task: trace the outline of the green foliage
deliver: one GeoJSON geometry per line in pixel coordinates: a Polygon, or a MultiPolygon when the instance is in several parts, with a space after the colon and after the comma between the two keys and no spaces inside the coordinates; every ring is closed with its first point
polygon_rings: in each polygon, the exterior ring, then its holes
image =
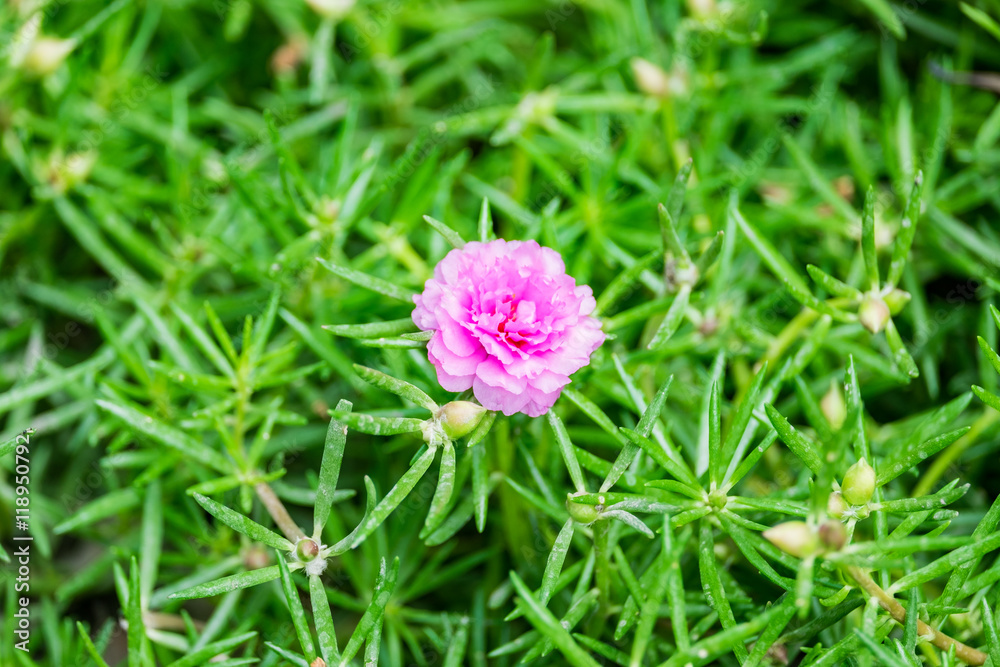
{"type": "Polygon", "coordinates": [[[991,73],[999,67],[997,2],[901,5],[875,0],[813,6],[773,2],[288,2],[235,0],[215,3],[51,1],[0,6],[0,306],[0,485],[3,624],[0,665],[420,665],[903,665],[1000,663],[999,355],[997,178],[1000,114],[991,73]],[[474,398],[443,391],[411,315],[412,299],[452,247],[498,238],[535,240],[560,252],[577,283],[591,285],[608,339],[543,419],[477,413],[451,425],[448,409],[474,398]],[[15,650],[17,510],[22,486],[29,489],[31,650],[15,650]]]}

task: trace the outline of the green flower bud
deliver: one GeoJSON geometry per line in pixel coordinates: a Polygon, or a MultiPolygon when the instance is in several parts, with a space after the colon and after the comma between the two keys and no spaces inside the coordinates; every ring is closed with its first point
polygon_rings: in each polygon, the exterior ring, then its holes
{"type": "Polygon", "coordinates": [[[844,476],[840,491],[843,497],[850,505],[866,505],[872,497],[875,489],[876,476],[872,467],[863,458],[850,467],[844,476]]]}
{"type": "Polygon", "coordinates": [[[452,440],[460,438],[472,432],[481,420],[486,410],[482,405],[468,401],[452,401],[441,407],[435,415],[435,419],[439,422],[445,434],[452,440]]]}
{"type": "Polygon", "coordinates": [[[308,538],[303,538],[296,541],[295,554],[298,560],[304,563],[310,562],[316,559],[320,552],[320,547],[315,540],[308,538]]]}
{"type": "Polygon", "coordinates": [[[869,292],[865,294],[858,310],[858,314],[859,320],[866,329],[873,333],[879,333],[886,325],[890,316],[890,310],[885,301],[876,293],[869,292]]]}
{"type": "Polygon", "coordinates": [[[720,489],[715,489],[708,495],[709,504],[713,509],[721,510],[725,508],[728,503],[728,498],[725,492],[720,489]]]}
{"type": "Polygon", "coordinates": [[[885,296],[884,301],[889,310],[892,315],[895,315],[899,313],[911,299],[910,293],[895,287],[890,293],[885,296]]]}
{"type": "Polygon", "coordinates": [[[803,521],[789,521],[773,527],[763,532],[763,536],[786,553],[800,558],[817,553],[819,545],[818,537],[815,531],[803,521]]]}
{"type": "Polygon", "coordinates": [[[843,395],[839,385],[836,381],[832,381],[829,390],[822,398],[820,402],[820,408],[827,420],[833,428],[839,430],[846,418],[847,410],[843,395]]]}
{"type": "Polygon", "coordinates": [[[86,181],[96,160],[96,154],[93,150],[73,153],[64,159],[60,154],[53,155],[48,166],[47,179],[49,183],[56,191],[63,193],[81,183],[86,181]]]}
{"type": "Polygon", "coordinates": [[[304,564],[304,571],[307,575],[314,576],[321,575],[325,570],[327,566],[327,560],[321,555],[323,547],[318,541],[312,538],[305,537],[298,540],[295,545],[294,554],[295,559],[304,564]]]}
{"type": "Polygon", "coordinates": [[[355,4],[355,0],[307,0],[307,3],[316,13],[325,18],[336,19],[340,19],[347,15],[353,8],[355,4]]]}
{"type": "Polygon", "coordinates": [[[829,495],[827,507],[827,512],[829,516],[840,520],[848,510],[848,505],[844,500],[840,492],[834,492],[829,495]]]}
{"type": "Polygon", "coordinates": [[[330,223],[334,222],[338,219],[342,206],[340,199],[331,199],[324,194],[317,205],[317,215],[325,222],[330,223]]]}
{"type": "Polygon", "coordinates": [[[23,62],[24,69],[31,74],[40,77],[47,75],[55,71],[76,46],[76,40],[67,40],[51,37],[39,37],[33,43],[27,53],[23,62]]]}
{"type": "Polygon", "coordinates": [[[634,57],[630,62],[633,77],[637,86],[643,93],[655,97],[667,97],[670,91],[670,82],[667,73],[660,67],[642,58],[634,57]]]}
{"type": "Polygon", "coordinates": [[[687,0],[688,10],[694,18],[701,20],[706,20],[712,18],[717,14],[718,10],[715,0],[687,0]]]}
{"type": "Polygon", "coordinates": [[[697,267],[693,262],[683,267],[677,260],[669,260],[665,266],[665,272],[667,281],[671,288],[678,288],[684,285],[693,286],[698,282],[699,274],[697,267]]]}
{"type": "Polygon", "coordinates": [[[599,505],[592,505],[575,502],[573,493],[567,494],[566,507],[571,517],[578,523],[585,525],[589,525],[598,519],[603,509],[603,504],[599,505]]]}

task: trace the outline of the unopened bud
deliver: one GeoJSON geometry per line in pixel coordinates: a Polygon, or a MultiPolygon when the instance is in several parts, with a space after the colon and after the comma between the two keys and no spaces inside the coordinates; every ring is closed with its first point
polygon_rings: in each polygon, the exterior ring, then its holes
{"type": "Polygon", "coordinates": [[[470,401],[452,401],[441,407],[435,416],[445,434],[451,439],[458,439],[468,434],[477,427],[487,409],[482,406],[470,401]]]}
{"type": "Polygon", "coordinates": [[[327,560],[322,555],[322,546],[319,542],[312,538],[305,537],[300,539],[295,543],[294,558],[304,565],[304,572],[310,576],[317,576],[322,574],[327,568],[327,560]]]}
{"type": "Polygon", "coordinates": [[[716,13],[717,9],[715,0],[688,0],[687,3],[689,11],[693,17],[704,20],[711,17],[716,13]]]}
{"type": "Polygon", "coordinates": [[[600,515],[603,510],[603,505],[591,505],[577,502],[573,499],[575,494],[567,494],[566,507],[572,519],[581,524],[588,525],[594,522],[600,515]]]}
{"type": "Polygon", "coordinates": [[[890,293],[885,296],[884,301],[889,310],[890,314],[895,315],[899,313],[911,299],[910,293],[895,287],[890,293]]]}
{"type": "Polygon", "coordinates": [[[67,40],[51,37],[39,37],[33,43],[27,53],[23,62],[24,69],[31,74],[41,77],[54,72],[63,62],[76,46],[76,40],[67,40]]]}
{"type": "Polygon", "coordinates": [[[331,199],[324,195],[320,200],[317,209],[317,213],[323,221],[332,223],[338,219],[342,205],[339,199],[331,199]]]}
{"type": "Polygon", "coordinates": [[[786,553],[801,558],[816,553],[819,545],[818,538],[812,528],[802,521],[792,521],[779,524],[763,532],[763,536],[786,553]]]}
{"type": "Polygon", "coordinates": [[[96,153],[92,151],[85,151],[72,154],[64,159],[54,156],[49,166],[48,181],[55,189],[61,193],[73,188],[77,185],[86,181],[96,161],[96,153]]]}
{"type": "Polygon", "coordinates": [[[655,97],[667,97],[670,91],[670,82],[668,74],[660,67],[643,58],[633,57],[630,62],[633,77],[639,90],[648,95],[655,97]]]}
{"type": "Polygon", "coordinates": [[[547,89],[542,91],[530,92],[525,95],[517,105],[516,114],[521,118],[536,123],[544,122],[552,116],[556,110],[557,94],[553,89],[547,89]]]}
{"type": "Polygon", "coordinates": [[[841,492],[845,500],[852,505],[866,505],[872,497],[875,489],[876,478],[874,469],[863,458],[848,469],[844,476],[841,486],[841,492]]]}
{"type": "Polygon", "coordinates": [[[725,508],[728,503],[728,498],[725,492],[720,489],[715,489],[708,495],[709,504],[712,508],[720,510],[725,508]]]}
{"type": "Polygon", "coordinates": [[[306,0],[307,4],[318,14],[326,18],[339,19],[347,15],[356,3],[356,0],[306,0]]]}
{"type": "Polygon", "coordinates": [[[471,401],[451,401],[453,402],[444,404],[434,417],[439,421],[446,435],[453,440],[469,434],[476,428],[486,412],[486,408],[471,401]]]}
{"type": "Polygon", "coordinates": [[[310,662],[310,667],[327,667],[327,664],[323,658],[317,657],[311,664],[310,662]]]}
{"type": "Polygon", "coordinates": [[[832,381],[830,388],[820,401],[820,407],[822,412],[830,424],[835,430],[839,430],[846,418],[847,411],[845,401],[839,385],[836,381],[832,381]]]}
{"type": "Polygon", "coordinates": [[[302,538],[297,541],[295,549],[297,559],[304,563],[310,562],[317,558],[320,552],[320,546],[312,538],[302,538]]]}
{"type": "Polygon", "coordinates": [[[886,303],[878,294],[870,293],[866,293],[859,307],[858,312],[859,320],[866,329],[873,333],[879,333],[886,325],[890,316],[890,310],[886,303]]]}
{"type": "Polygon", "coordinates": [[[687,285],[692,287],[698,282],[699,274],[697,267],[693,262],[686,265],[682,265],[675,260],[669,260],[665,268],[667,280],[671,286],[676,287],[687,285]]]}
{"type": "Polygon", "coordinates": [[[829,516],[837,519],[841,519],[847,511],[848,507],[840,492],[834,492],[829,495],[827,507],[827,512],[829,516]]]}

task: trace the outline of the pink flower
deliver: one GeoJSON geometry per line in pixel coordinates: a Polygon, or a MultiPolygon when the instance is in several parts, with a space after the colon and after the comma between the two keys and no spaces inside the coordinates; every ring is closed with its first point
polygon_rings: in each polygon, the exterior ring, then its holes
{"type": "Polygon", "coordinates": [[[519,412],[535,417],[545,414],[558,398],[570,375],[589,363],[590,356],[605,339],[599,319],[590,316],[596,305],[591,289],[567,275],[560,253],[532,242],[499,240],[486,243],[472,242],[452,251],[435,267],[434,277],[426,282],[423,294],[414,296],[415,308],[411,317],[419,328],[435,332],[428,344],[428,358],[435,367],[441,387],[456,392],[471,389],[482,406],[509,415],[519,412]]]}

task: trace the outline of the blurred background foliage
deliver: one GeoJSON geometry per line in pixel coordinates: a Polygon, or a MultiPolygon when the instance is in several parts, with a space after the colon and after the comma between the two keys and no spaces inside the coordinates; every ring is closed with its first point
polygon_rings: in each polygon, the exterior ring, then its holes
{"type": "MultiPolygon", "coordinates": [[[[243,651],[277,665],[260,642],[296,646],[277,584],[185,607],[165,597],[213,567],[213,576],[274,561],[272,556],[226,528],[213,526],[185,490],[215,475],[179,450],[170,450],[95,401],[130,406],[209,448],[259,447],[261,471],[285,473],[273,486],[297,517],[312,502],[329,409],[345,398],[368,414],[416,414],[358,378],[351,363],[379,368],[446,400],[418,344],[381,347],[331,335],[320,327],[406,318],[412,308],[335,276],[314,261],[318,256],[414,291],[449,247],[421,216],[430,215],[473,239],[482,199],[488,197],[497,236],[537,240],[563,252],[570,273],[600,294],[615,277],[661,245],[656,210],[689,157],[695,166],[679,228],[695,256],[722,229],[727,239],[717,266],[693,293],[683,321],[665,346],[646,349],[672,300],[653,264],[605,315],[613,336],[572,385],[622,425],[635,425],[635,406],[616,369],[614,354],[647,397],[670,375],[675,376],[664,418],[682,445],[696,441],[701,400],[720,350],[729,363],[722,394],[742,397],[762,359],[776,370],[809,333],[801,309],[727,216],[733,195],[745,217],[803,277],[808,263],[857,286],[863,279],[860,212],[867,188],[875,188],[876,247],[890,247],[916,173],[922,169],[924,209],[902,286],[913,298],[895,321],[920,374],[913,380],[898,367],[886,342],[855,323],[834,323],[800,378],[815,395],[835,403],[849,354],[857,366],[872,438],[882,443],[912,425],[906,420],[981,385],[996,392],[997,380],[974,338],[997,344],[988,306],[997,288],[1000,135],[998,3],[955,3],[547,0],[332,2],[287,0],[16,2],[0,7],[0,319],[0,443],[32,426],[33,592],[39,604],[32,660],[2,644],[2,664],[81,664],[77,619],[103,639],[112,665],[126,650],[117,622],[128,557],[139,555],[147,629],[197,640],[257,630],[243,651]],[[151,544],[148,520],[150,484],[162,498],[162,535],[151,544]]],[[[485,533],[468,524],[444,545],[426,546],[416,536],[434,487],[429,477],[373,537],[332,565],[327,586],[336,619],[358,617],[368,604],[382,557],[402,559],[396,593],[385,615],[383,664],[486,664],[485,654],[524,632],[524,621],[501,622],[513,606],[508,569],[536,583],[559,526],[511,484],[498,483],[485,533]],[[457,633],[467,633],[468,653],[446,658],[457,633]]],[[[996,412],[975,401],[952,428],[973,424],[973,433],[903,485],[929,492],[955,477],[969,483],[967,533],[999,491],[996,412]]],[[[550,430],[541,419],[499,421],[488,441],[489,469],[557,505],[570,486],[550,430]]],[[[361,491],[365,474],[385,493],[420,445],[408,434],[387,440],[351,434],[340,488],[361,491]]],[[[793,490],[801,465],[775,446],[744,485],[762,495],[793,490]]],[[[558,408],[575,443],[610,461],[618,443],[563,399],[558,408]]],[[[363,502],[342,494],[330,530],[348,533],[362,514],[363,502]]],[[[738,618],[749,618],[768,593],[744,576],[751,597],[734,600],[738,618]]],[[[0,507],[12,515],[11,463],[0,463],[0,507]]],[[[244,484],[227,496],[266,523],[244,484]]],[[[789,419],[801,413],[796,392],[772,399],[789,419]]],[[[181,644],[162,637],[154,649],[165,664],[181,644]]]]}

